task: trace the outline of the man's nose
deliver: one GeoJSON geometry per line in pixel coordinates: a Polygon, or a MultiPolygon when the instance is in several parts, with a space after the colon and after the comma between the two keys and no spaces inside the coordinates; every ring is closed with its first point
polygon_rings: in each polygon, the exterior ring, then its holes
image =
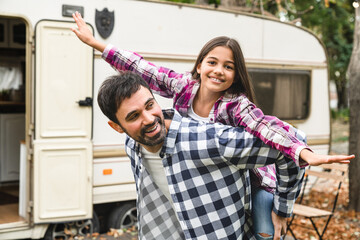
{"type": "Polygon", "coordinates": [[[146,125],[153,123],[155,118],[151,113],[152,112],[145,112],[143,115],[143,124],[146,125]]]}

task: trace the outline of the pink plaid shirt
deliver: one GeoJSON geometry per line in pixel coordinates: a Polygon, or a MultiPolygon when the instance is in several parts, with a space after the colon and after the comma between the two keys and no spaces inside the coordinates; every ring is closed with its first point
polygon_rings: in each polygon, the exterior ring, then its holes
{"type": "MultiPolygon", "coordinates": [[[[309,147],[302,141],[298,139],[305,139],[304,134],[300,131],[295,129],[286,123],[273,116],[264,115],[262,111],[258,108],[244,95],[233,95],[225,92],[224,96],[220,97],[215,104],[213,113],[209,116],[210,122],[220,122],[227,125],[244,127],[250,133],[259,138],[266,144],[280,151],[287,157],[292,158],[297,165],[302,167],[307,166],[305,162],[299,160],[300,151],[309,147]]],[[[192,78],[191,73],[180,74],[166,68],[156,66],[152,63],[145,60],[141,56],[134,52],[118,49],[112,45],[108,45],[102,55],[103,59],[111,65],[116,71],[130,71],[135,72],[143,77],[148,83],[153,92],[167,98],[173,98],[173,104],[175,108],[182,116],[186,116],[199,88],[200,83],[192,78]]],[[[253,182],[254,185],[259,186],[270,192],[274,192],[276,185],[276,175],[274,165],[258,168],[253,170],[258,179],[257,183],[253,182]]]]}

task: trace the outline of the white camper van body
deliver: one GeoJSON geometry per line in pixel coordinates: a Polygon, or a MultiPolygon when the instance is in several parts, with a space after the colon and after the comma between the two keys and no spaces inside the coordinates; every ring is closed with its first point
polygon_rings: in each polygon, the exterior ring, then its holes
{"type": "MultiPolygon", "coordinates": [[[[153,1],[115,0],[100,1],[94,0],[68,1],[64,0],[48,1],[44,0],[20,1],[2,0],[0,4],[0,25],[4,33],[0,39],[0,67],[9,68],[20,66],[22,86],[25,90],[25,98],[0,100],[0,189],[14,183],[19,185],[19,201],[14,205],[13,220],[7,217],[10,205],[0,205],[0,239],[42,238],[50,224],[78,221],[92,219],[94,206],[135,201],[135,187],[129,160],[124,153],[124,136],[112,130],[97,105],[96,98],[98,88],[106,77],[115,73],[101,57],[101,53],[95,51],[79,41],[69,28],[75,25],[68,13],[83,6],[84,18],[92,28],[96,38],[119,47],[135,51],[148,60],[180,72],[190,71],[202,46],[213,37],[224,35],[237,39],[241,46],[257,91],[259,99],[266,97],[270,101],[263,101],[264,107],[274,114],[296,126],[307,134],[308,143],[316,152],[325,154],[329,152],[330,126],[327,55],[321,42],[310,32],[302,28],[260,16],[209,7],[153,1]],[[106,40],[100,36],[95,21],[96,10],[101,11],[106,8],[114,14],[114,29],[106,40]],[[15,40],[15,26],[20,23],[26,26],[22,34],[25,39],[23,44],[15,40]],[[93,106],[80,106],[79,101],[84,101],[87,97],[93,99],[93,106]]],[[[159,102],[166,108],[172,105],[172,100],[159,98],[159,102]]]]}

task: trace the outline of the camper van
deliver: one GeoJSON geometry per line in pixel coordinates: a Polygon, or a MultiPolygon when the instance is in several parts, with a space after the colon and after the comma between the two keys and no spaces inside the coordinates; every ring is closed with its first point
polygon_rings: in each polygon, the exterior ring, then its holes
{"type": "MultiPolygon", "coordinates": [[[[62,0],[53,1],[41,0],[1,0],[0,5],[0,239],[67,239],[72,234],[85,235],[91,232],[136,225],[135,186],[129,160],[124,151],[125,136],[112,130],[98,107],[96,99],[98,89],[103,80],[116,72],[101,57],[100,53],[82,43],[69,28],[76,26],[71,16],[73,12],[80,11],[97,39],[125,49],[136,51],[149,61],[171,68],[178,72],[190,71],[202,46],[213,37],[224,35],[237,39],[242,47],[254,85],[258,105],[267,115],[274,115],[307,133],[308,143],[315,152],[325,154],[329,152],[330,129],[327,56],[321,41],[306,29],[273,19],[226,9],[158,1],[134,0],[78,0],[74,1],[62,0]]],[[[159,101],[163,107],[170,107],[173,101],[159,97],[159,101]]]]}

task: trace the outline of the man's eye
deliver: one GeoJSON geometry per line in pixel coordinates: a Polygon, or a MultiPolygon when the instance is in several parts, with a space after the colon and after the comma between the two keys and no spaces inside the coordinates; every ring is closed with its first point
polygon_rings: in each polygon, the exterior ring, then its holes
{"type": "Polygon", "coordinates": [[[152,103],[151,101],[149,104],[148,102],[147,109],[151,109],[154,105],[153,101],[152,103]]]}
{"type": "Polygon", "coordinates": [[[127,119],[131,120],[135,120],[138,116],[138,114],[136,113],[134,114],[133,114],[127,119]]]}

